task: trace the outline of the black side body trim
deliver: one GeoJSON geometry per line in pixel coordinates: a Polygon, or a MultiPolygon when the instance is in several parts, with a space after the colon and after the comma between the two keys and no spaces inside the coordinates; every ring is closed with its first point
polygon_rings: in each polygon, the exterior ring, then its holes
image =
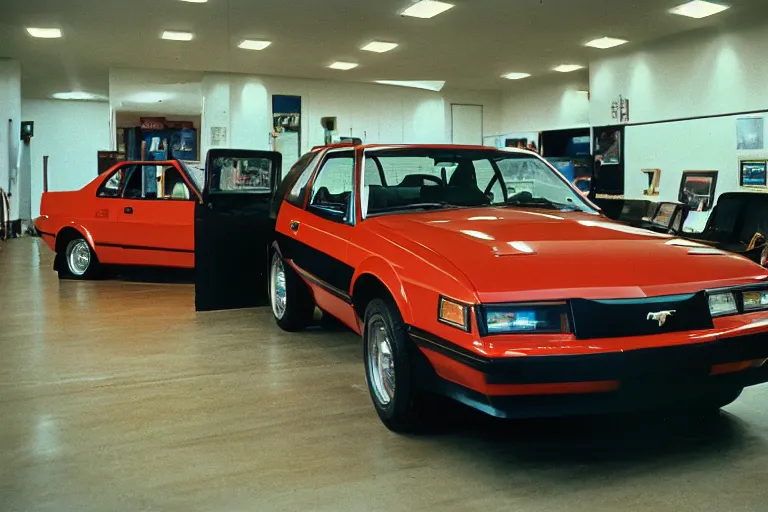
{"type": "Polygon", "coordinates": [[[185,253],[194,253],[194,250],[180,249],[166,248],[143,246],[138,246],[128,245],[109,243],[94,243],[98,247],[107,247],[120,248],[130,250],[137,250],[160,251],[164,252],[185,253]]]}
{"type": "Polygon", "coordinates": [[[301,269],[312,276],[320,286],[328,286],[343,293],[348,297],[348,293],[351,287],[352,278],[354,274],[354,268],[331,256],[292,237],[277,232],[276,237],[283,257],[292,261],[301,269]]]}
{"type": "Polygon", "coordinates": [[[350,296],[346,293],[336,288],[297,266],[297,268],[302,277],[310,281],[316,285],[324,289],[324,290],[351,305],[352,301],[350,296]]]}

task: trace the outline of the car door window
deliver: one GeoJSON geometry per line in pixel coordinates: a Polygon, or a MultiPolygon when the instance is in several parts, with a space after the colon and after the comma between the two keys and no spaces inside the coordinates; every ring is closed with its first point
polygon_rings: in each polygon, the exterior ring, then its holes
{"type": "Polygon", "coordinates": [[[311,177],[314,166],[310,165],[316,155],[309,153],[300,159],[292,168],[289,172],[287,179],[291,178],[288,184],[291,188],[286,199],[288,203],[301,208],[303,207],[306,194],[306,187],[311,177]],[[294,173],[299,175],[294,177],[294,173]]]}
{"type": "Polygon", "coordinates": [[[113,172],[100,186],[97,191],[97,197],[106,198],[113,198],[120,197],[123,188],[130,174],[135,166],[124,166],[113,172]]]}
{"type": "Polygon", "coordinates": [[[124,198],[130,199],[183,201],[192,199],[191,190],[178,169],[173,166],[165,166],[146,165],[142,166],[134,166],[127,176],[122,194],[124,198]]]}
{"type": "Polygon", "coordinates": [[[354,179],[354,158],[352,150],[329,155],[316,177],[312,187],[310,203],[310,210],[319,215],[340,222],[346,222],[349,216],[354,179]]]}

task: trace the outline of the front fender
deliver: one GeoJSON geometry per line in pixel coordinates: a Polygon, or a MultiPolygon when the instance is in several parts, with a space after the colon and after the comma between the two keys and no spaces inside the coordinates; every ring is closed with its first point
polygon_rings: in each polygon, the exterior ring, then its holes
{"type": "Polygon", "coordinates": [[[408,324],[412,323],[413,314],[411,304],[409,300],[404,286],[400,278],[392,265],[382,258],[377,256],[370,256],[357,266],[353,275],[350,290],[354,293],[355,287],[360,277],[367,275],[371,275],[381,281],[387,289],[395,301],[402,316],[404,321],[408,324]]]}

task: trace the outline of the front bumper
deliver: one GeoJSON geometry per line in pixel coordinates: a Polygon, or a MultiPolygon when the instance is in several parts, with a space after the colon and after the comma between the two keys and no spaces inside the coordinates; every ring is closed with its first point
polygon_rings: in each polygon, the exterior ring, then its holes
{"type": "Polygon", "coordinates": [[[696,343],[590,354],[531,356],[490,359],[460,349],[455,345],[415,329],[410,329],[411,338],[428,360],[435,374],[427,383],[428,387],[496,416],[507,417],[535,417],[627,411],[660,406],[690,404],[756,384],[768,381],[768,333],[760,333],[696,343]]]}

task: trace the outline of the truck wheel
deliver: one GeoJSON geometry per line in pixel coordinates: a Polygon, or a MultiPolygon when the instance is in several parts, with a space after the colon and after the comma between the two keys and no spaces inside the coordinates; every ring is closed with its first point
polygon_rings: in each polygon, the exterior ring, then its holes
{"type": "Polygon", "coordinates": [[[277,325],[284,330],[292,332],[304,329],[312,322],[314,314],[314,300],[308,287],[290,266],[285,263],[276,251],[272,256],[270,267],[269,286],[270,303],[277,325]]]}
{"type": "Polygon", "coordinates": [[[415,388],[409,351],[410,347],[405,325],[396,306],[389,301],[374,298],[367,306],[364,316],[363,339],[365,370],[368,387],[377,414],[386,427],[395,432],[414,432],[424,427],[423,395],[415,388]]]}
{"type": "Polygon", "coordinates": [[[80,237],[76,237],[69,241],[65,247],[63,254],[60,255],[62,259],[58,267],[58,274],[60,279],[73,279],[80,280],[93,279],[98,276],[100,269],[100,265],[97,257],[95,253],[84,238],[80,237]]]}

